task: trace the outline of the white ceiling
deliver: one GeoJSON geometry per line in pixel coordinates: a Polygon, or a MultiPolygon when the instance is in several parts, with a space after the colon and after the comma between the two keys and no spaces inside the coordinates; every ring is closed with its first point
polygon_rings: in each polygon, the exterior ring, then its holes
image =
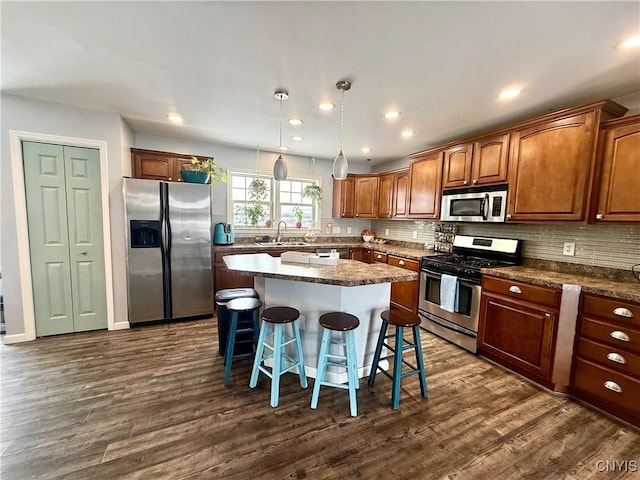
{"type": "Polygon", "coordinates": [[[136,133],[187,138],[274,150],[278,147],[280,102],[272,95],[277,88],[287,88],[290,97],[283,105],[285,119],[295,115],[304,120],[302,127],[283,126],[283,142],[294,154],[333,159],[339,147],[340,93],[334,86],[339,79],[350,78],[354,85],[345,95],[344,153],[352,161],[381,162],[516,120],[604,98],[614,98],[640,91],[640,50],[617,51],[618,42],[640,31],[640,2],[102,2],[2,2],[2,92],[67,104],[119,112],[136,133]],[[523,96],[508,102],[497,100],[499,91],[512,84],[525,87],[523,96]],[[329,114],[318,111],[317,102],[329,98],[339,107],[329,114]],[[169,123],[165,115],[175,109],[186,120],[181,127],[169,123]],[[403,112],[397,121],[386,120],[382,114],[389,108],[403,112]],[[399,136],[404,127],[416,131],[416,136],[407,140],[399,136]],[[364,144],[374,149],[367,155],[359,151],[364,144]],[[295,133],[305,137],[300,143],[289,139],[295,133]]]}

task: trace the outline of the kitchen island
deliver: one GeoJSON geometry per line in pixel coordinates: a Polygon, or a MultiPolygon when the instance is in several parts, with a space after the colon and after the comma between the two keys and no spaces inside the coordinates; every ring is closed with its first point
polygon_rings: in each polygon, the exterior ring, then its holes
{"type": "MultiPolygon", "coordinates": [[[[391,282],[417,280],[418,273],[381,263],[367,264],[353,260],[340,259],[336,265],[303,264],[284,262],[265,253],[260,254],[227,255],[223,259],[228,269],[243,275],[254,276],[254,286],[263,302],[265,308],[280,305],[292,306],[300,311],[300,328],[306,375],[315,378],[317,362],[322,333],[318,320],[321,315],[333,311],[340,311],[352,314],[359,318],[360,325],[355,332],[359,379],[369,375],[381,324],[380,313],[389,308],[391,282]]],[[[343,370],[330,367],[327,373],[327,380],[345,384],[347,377],[343,370]]]]}

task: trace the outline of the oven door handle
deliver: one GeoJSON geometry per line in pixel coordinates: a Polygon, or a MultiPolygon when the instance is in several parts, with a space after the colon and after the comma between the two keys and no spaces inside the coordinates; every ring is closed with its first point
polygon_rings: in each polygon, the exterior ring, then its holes
{"type": "Polygon", "coordinates": [[[441,278],[441,276],[442,274],[422,267],[421,270],[424,273],[428,275],[430,275],[437,278],[441,278]]]}

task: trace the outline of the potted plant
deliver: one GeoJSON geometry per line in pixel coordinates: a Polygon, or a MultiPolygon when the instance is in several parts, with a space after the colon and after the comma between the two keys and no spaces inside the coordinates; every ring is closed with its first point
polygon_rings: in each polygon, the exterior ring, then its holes
{"type": "Polygon", "coordinates": [[[302,224],[303,213],[302,209],[298,206],[297,206],[293,208],[292,212],[294,216],[296,219],[296,225],[295,223],[296,228],[301,228],[302,224]]]}
{"type": "Polygon", "coordinates": [[[181,166],[181,177],[184,182],[193,183],[200,183],[205,184],[210,182],[213,185],[227,181],[227,174],[225,169],[215,163],[213,158],[199,158],[192,155],[190,163],[186,163],[181,166]]]}
{"type": "Polygon", "coordinates": [[[312,184],[308,185],[303,189],[302,196],[304,198],[309,198],[316,202],[319,209],[322,199],[322,190],[320,186],[315,183],[312,184]]]}

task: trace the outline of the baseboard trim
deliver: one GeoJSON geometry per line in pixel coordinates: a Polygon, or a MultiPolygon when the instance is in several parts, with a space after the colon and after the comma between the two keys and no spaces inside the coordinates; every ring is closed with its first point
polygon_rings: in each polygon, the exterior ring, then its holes
{"type": "Polygon", "coordinates": [[[27,339],[26,335],[25,333],[21,333],[19,334],[6,334],[2,336],[2,342],[5,344],[9,344],[20,343],[32,340],[34,339],[27,339]]]}
{"type": "Polygon", "coordinates": [[[130,329],[130,325],[128,321],[124,321],[122,322],[114,322],[113,329],[114,330],[130,329]]]}

